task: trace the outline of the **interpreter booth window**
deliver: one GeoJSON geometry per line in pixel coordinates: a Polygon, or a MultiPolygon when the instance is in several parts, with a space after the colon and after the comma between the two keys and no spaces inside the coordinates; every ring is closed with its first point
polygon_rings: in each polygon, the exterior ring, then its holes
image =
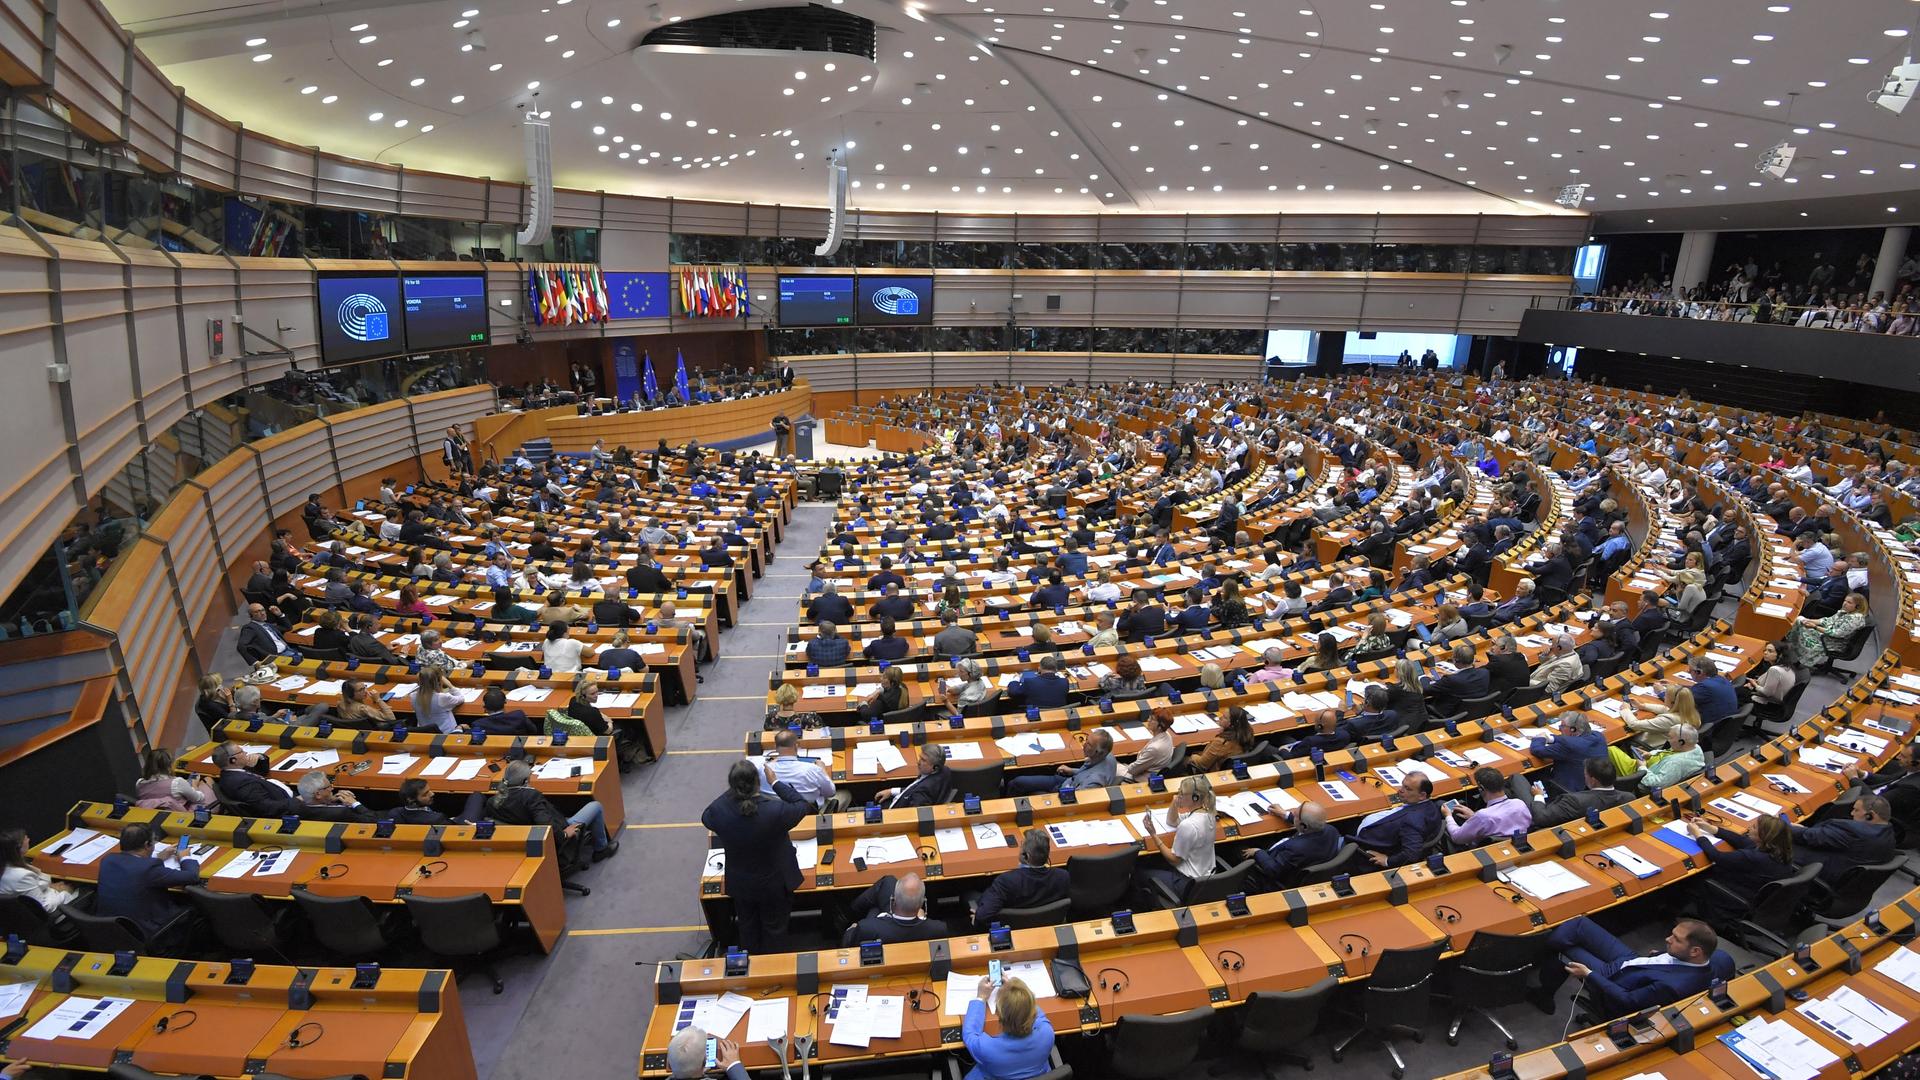
{"type": "Polygon", "coordinates": [[[1111,270],[1180,269],[1186,264],[1187,245],[1172,243],[1125,243],[1112,242],[1096,244],[1098,268],[1111,270]]]}

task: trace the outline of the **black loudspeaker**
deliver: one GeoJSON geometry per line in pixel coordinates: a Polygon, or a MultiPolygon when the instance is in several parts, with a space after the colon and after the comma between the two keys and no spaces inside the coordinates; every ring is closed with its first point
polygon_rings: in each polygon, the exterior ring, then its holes
{"type": "Polygon", "coordinates": [[[1045,310],[1054,311],[1062,310],[1062,298],[1060,294],[1047,294],[1045,298],[1045,310]]]}

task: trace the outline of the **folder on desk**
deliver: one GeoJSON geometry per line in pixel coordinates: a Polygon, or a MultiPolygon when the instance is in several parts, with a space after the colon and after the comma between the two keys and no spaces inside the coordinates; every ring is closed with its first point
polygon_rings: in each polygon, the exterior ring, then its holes
{"type": "Polygon", "coordinates": [[[1653,832],[1652,836],[1687,855],[1698,856],[1701,852],[1701,842],[1681,829],[1678,823],[1670,823],[1653,832]]]}
{"type": "Polygon", "coordinates": [[[1637,878],[1644,879],[1656,876],[1661,872],[1661,868],[1633,850],[1623,845],[1603,849],[1602,854],[1619,866],[1634,874],[1637,878]]]}

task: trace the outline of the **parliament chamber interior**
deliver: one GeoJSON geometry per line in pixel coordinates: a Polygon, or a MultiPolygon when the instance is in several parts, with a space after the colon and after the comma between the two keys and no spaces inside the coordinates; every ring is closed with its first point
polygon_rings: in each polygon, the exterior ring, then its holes
{"type": "Polygon", "coordinates": [[[1920,245],[1914,3],[1114,0],[275,0],[12,0],[0,6],[0,459],[0,1001],[0,1077],[994,1080],[1362,1075],[1469,1080],[1823,1080],[1920,1076],[1920,343],[1920,245]]]}

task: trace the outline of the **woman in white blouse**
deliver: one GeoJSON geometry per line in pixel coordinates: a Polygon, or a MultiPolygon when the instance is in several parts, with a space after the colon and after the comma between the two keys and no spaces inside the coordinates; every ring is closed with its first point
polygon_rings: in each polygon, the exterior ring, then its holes
{"type": "Polygon", "coordinates": [[[35,901],[45,912],[54,912],[80,895],[70,884],[53,880],[48,874],[30,865],[27,859],[28,838],[24,830],[17,828],[0,829],[0,898],[24,896],[35,901]]]}
{"type": "Polygon", "coordinates": [[[568,636],[568,625],[561,622],[555,622],[549,625],[546,638],[541,647],[542,665],[555,674],[566,674],[580,671],[583,647],[581,642],[568,636]]]}
{"type": "Polygon", "coordinates": [[[1144,724],[1151,737],[1132,762],[1118,769],[1119,778],[1127,782],[1143,782],[1154,772],[1164,772],[1171,762],[1174,751],[1171,729],[1174,717],[1169,709],[1162,707],[1152,710],[1144,724]]]}
{"type": "MultiPolygon", "coordinates": [[[[1183,900],[1194,881],[1213,873],[1215,868],[1215,798],[1210,783],[1204,775],[1193,775],[1183,779],[1173,801],[1164,813],[1163,822],[1174,830],[1171,844],[1164,840],[1157,820],[1147,839],[1148,848],[1159,853],[1170,864],[1166,869],[1150,867],[1135,871],[1144,888],[1157,880],[1168,888],[1176,900],[1183,900]]],[[[1147,907],[1156,906],[1155,892],[1146,890],[1147,907]]]]}
{"type": "Polygon", "coordinates": [[[423,668],[412,699],[415,713],[414,727],[435,730],[449,735],[459,728],[452,710],[465,700],[462,695],[452,690],[445,669],[436,665],[423,668]]]}

